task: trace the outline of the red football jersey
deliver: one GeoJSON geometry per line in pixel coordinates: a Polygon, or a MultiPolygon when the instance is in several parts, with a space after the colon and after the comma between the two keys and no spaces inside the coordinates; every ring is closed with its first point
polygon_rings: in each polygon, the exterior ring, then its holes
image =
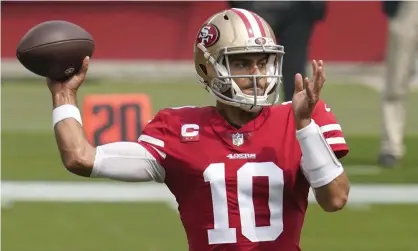
{"type": "MultiPolygon", "coordinates": [[[[166,171],[165,183],[176,198],[182,222],[188,238],[189,251],[283,251],[293,251],[300,250],[299,241],[308,201],[309,184],[300,169],[301,159],[301,151],[295,134],[296,130],[291,103],[283,104],[266,108],[252,121],[238,129],[232,126],[212,107],[195,108],[191,107],[162,109],[145,128],[139,142],[146,147],[159,161],[166,171]]],[[[313,119],[321,128],[329,144],[339,157],[346,155],[348,151],[341,129],[334,116],[321,100],[315,108],[313,119]]]]}

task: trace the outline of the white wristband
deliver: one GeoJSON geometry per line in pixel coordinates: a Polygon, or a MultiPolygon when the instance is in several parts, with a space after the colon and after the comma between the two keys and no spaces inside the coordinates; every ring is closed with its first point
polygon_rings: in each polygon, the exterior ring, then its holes
{"type": "Polygon", "coordinates": [[[82,123],[81,114],[79,110],[76,106],[68,104],[64,104],[66,105],[62,105],[54,109],[52,115],[53,124],[53,128],[54,128],[56,124],[65,119],[69,118],[73,118],[79,122],[82,126],[82,123]]]}
{"type": "Polygon", "coordinates": [[[302,153],[302,169],[311,186],[315,188],[320,187],[327,184],[340,175],[343,171],[343,167],[326,141],[317,124],[312,120],[308,126],[296,132],[296,136],[299,142],[302,153]]]}

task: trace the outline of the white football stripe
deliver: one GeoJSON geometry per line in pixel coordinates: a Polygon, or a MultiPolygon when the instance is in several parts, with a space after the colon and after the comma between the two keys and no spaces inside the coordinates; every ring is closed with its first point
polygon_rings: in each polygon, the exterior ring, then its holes
{"type": "Polygon", "coordinates": [[[321,126],[320,129],[322,133],[333,131],[342,131],[342,129],[340,125],[338,124],[327,124],[329,125],[321,126]]]}
{"type": "Polygon", "coordinates": [[[332,137],[330,138],[326,138],[326,140],[329,145],[338,144],[346,144],[346,142],[344,138],[342,137],[332,137]]]}
{"type": "Polygon", "coordinates": [[[262,37],[261,31],[256,19],[255,18],[249,11],[242,9],[235,9],[235,10],[240,12],[245,15],[245,16],[248,20],[250,24],[255,38],[262,37]]]}
{"type": "Polygon", "coordinates": [[[138,141],[141,141],[146,142],[150,144],[162,147],[164,147],[164,141],[161,140],[148,135],[143,134],[139,137],[138,141]]]}

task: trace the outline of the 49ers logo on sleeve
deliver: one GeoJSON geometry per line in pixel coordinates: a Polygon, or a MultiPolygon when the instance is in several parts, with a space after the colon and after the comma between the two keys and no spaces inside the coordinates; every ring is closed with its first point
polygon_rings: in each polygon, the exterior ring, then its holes
{"type": "Polygon", "coordinates": [[[207,24],[203,26],[200,31],[197,39],[197,43],[201,43],[202,44],[206,47],[209,47],[213,45],[218,41],[219,37],[219,31],[217,27],[215,25],[211,24],[207,24]]]}

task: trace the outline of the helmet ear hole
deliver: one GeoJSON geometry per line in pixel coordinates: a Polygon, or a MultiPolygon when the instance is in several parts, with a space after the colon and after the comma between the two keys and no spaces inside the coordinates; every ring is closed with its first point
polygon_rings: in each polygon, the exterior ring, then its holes
{"type": "Polygon", "coordinates": [[[226,15],[223,16],[224,20],[229,20],[229,17],[226,15]]]}
{"type": "Polygon", "coordinates": [[[207,69],[205,65],[201,64],[199,64],[199,66],[202,71],[206,76],[207,74],[207,69]]]}

